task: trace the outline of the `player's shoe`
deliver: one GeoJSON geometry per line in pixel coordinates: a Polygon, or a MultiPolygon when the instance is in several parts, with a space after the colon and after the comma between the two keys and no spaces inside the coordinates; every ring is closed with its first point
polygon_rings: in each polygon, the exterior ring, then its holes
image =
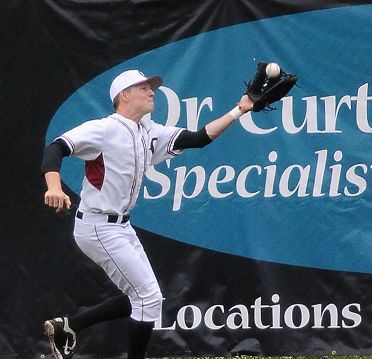
{"type": "Polygon", "coordinates": [[[58,317],[56,318],[45,321],[44,326],[44,334],[48,337],[52,352],[52,359],[71,359],[76,345],[76,334],[69,326],[67,317],[58,317]]]}

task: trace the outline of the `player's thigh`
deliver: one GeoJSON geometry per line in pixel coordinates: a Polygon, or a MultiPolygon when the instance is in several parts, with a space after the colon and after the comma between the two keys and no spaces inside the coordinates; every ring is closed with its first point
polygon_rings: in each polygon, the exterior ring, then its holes
{"type": "Polygon", "coordinates": [[[134,230],[131,226],[123,227],[123,234],[119,233],[118,238],[111,242],[109,246],[105,248],[110,254],[110,259],[108,259],[104,265],[106,271],[115,271],[115,275],[110,278],[117,284],[119,288],[128,293],[142,298],[149,297],[160,291],[157,280],[142,245],[139,240],[134,230]],[[123,241],[122,234],[125,239],[123,241]],[[115,241],[116,245],[113,244],[115,241]]]}
{"type": "Polygon", "coordinates": [[[134,230],[130,225],[104,224],[93,225],[80,222],[75,225],[74,235],[77,243],[84,253],[104,269],[113,282],[123,291],[129,294],[128,291],[141,292],[145,295],[149,292],[159,291],[158,284],[146,254],[134,230]]]}

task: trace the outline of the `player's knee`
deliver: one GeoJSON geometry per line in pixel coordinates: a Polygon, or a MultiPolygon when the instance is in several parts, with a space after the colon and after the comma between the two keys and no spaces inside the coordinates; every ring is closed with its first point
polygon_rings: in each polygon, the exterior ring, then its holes
{"type": "Polygon", "coordinates": [[[152,316],[156,317],[156,320],[159,316],[161,311],[162,302],[163,298],[161,291],[157,291],[144,301],[144,308],[145,306],[147,312],[151,313],[151,317],[152,316]]]}
{"type": "Polygon", "coordinates": [[[160,314],[163,298],[163,296],[161,292],[159,291],[152,296],[152,301],[151,306],[156,309],[160,314]]]}
{"type": "Polygon", "coordinates": [[[145,297],[143,297],[132,302],[132,313],[131,317],[136,320],[143,321],[156,321],[160,316],[163,297],[161,291],[155,291],[145,297]]]}

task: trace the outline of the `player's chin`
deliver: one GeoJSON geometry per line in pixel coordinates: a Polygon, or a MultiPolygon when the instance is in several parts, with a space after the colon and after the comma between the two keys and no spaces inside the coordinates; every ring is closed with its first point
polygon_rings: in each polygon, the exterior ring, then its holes
{"type": "Polygon", "coordinates": [[[155,107],[153,103],[149,105],[149,112],[152,112],[150,113],[154,112],[155,108],[155,107]]]}

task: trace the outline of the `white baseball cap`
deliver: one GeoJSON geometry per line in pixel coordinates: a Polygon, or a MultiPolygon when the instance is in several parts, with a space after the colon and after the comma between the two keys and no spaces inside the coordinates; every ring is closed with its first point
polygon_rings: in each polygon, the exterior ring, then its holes
{"type": "Polygon", "coordinates": [[[121,91],[130,87],[131,86],[139,84],[144,82],[148,82],[153,90],[157,88],[162,85],[163,79],[159,76],[154,76],[146,77],[141,71],[137,70],[128,70],[118,75],[113,81],[110,88],[110,96],[112,103],[115,98],[121,91]]]}

